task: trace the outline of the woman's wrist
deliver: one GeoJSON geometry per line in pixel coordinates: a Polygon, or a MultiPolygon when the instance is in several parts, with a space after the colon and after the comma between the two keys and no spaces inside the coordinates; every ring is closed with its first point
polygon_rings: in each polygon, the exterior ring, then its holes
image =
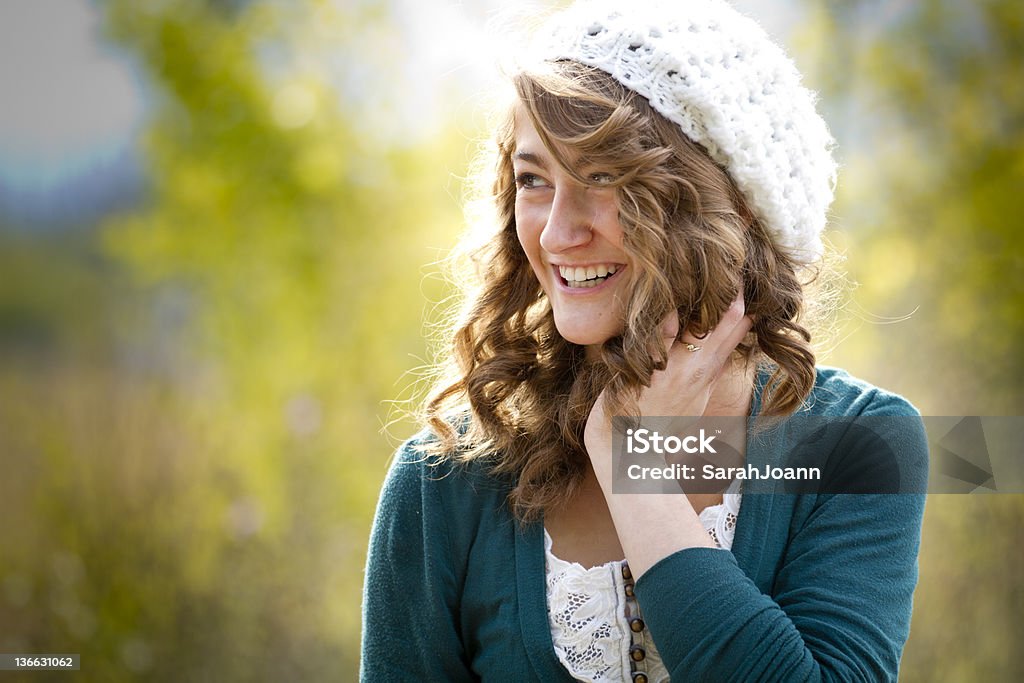
{"type": "Polygon", "coordinates": [[[680,550],[696,547],[716,547],[701,523],[699,517],[684,492],[666,494],[642,493],[614,493],[613,485],[612,434],[609,424],[604,435],[600,435],[600,428],[588,431],[587,448],[595,475],[603,493],[620,542],[634,576],[638,578],[658,561],[680,550]]]}
{"type": "Polygon", "coordinates": [[[634,576],[638,578],[659,561],[681,550],[698,547],[716,548],[715,544],[701,523],[699,517],[686,496],[682,494],[637,494],[615,493],[605,490],[606,499],[622,547],[634,576]]]}

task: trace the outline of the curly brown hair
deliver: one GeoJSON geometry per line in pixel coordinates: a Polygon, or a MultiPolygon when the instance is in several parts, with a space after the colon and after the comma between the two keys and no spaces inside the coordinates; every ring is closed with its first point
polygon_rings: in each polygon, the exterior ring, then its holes
{"type": "Polygon", "coordinates": [[[497,213],[498,233],[473,253],[479,281],[450,337],[446,374],[426,404],[423,420],[437,438],[429,448],[433,456],[486,460],[495,473],[512,477],[511,508],[520,519],[528,520],[571,499],[583,478],[588,460],[583,441],[584,424],[598,395],[604,388],[611,414],[635,414],[635,399],[657,369],[663,369],[667,360],[659,339],[660,322],[675,308],[680,315],[680,328],[699,337],[713,329],[741,289],[754,328],[735,353],[741,360],[770,366],[772,373],[763,397],[761,415],[785,415],[797,410],[810,392],[815,378],[815,359],[808,330],[800,323],[805,294],[798,263],[775,245],[726,172],[676,126],[654,111],[647,101],[600,70],[563,60],[543,70],[513,76],[518,106],[510,108],[498,128],[496,170],[491,193],[497,213]],[[571,149],[576,159],[612,171],[619,198],[624,247],[633,266],[623,332],[602,344],[599,360],[587,360],[584,347],[563,340],[555,327],[551,307],[518,241],[514,213],[516,187],[512,164],[516,110],[526,112],[552,156],[581,182],[591,182],[570,168],[560,150],[571,149]]]}

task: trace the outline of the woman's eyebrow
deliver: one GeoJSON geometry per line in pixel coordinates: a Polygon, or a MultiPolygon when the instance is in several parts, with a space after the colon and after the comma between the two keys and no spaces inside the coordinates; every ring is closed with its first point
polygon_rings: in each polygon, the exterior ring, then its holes
{"type": "Polygon", "coordinates": [[[541,157],[529,151],[519,151],[515,153],[514,158],[521,161],[535,165],[544,170],[548,167],[541,157]]]}

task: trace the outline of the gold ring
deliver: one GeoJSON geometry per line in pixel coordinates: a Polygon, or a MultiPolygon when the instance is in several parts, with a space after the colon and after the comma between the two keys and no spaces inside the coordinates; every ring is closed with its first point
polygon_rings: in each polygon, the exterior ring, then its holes
{"type": "Polygon", "coordinates": [[[702,348],[701,346],[695,345],[691,343],[687,343],[686,345],[686,349],[691,352],[697,352],[701,350],[702,348]]]}

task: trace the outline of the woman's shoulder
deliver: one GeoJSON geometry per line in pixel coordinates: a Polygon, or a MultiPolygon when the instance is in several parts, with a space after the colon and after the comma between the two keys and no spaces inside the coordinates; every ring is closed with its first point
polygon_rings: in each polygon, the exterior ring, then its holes
{"type": "Polygon", "coordinates": [[[393,458],[380,493],[372,538],[392,539],[383,545],[386,556],[405,557],[424,544],[454,567],[465,568],[470,551],[483,537],[496,555],[509,554],[509,535],[500,533],[515,527],[508,505],[509,485],[505,479],[492,474],[483,462],[463,461],[451,454],[438,454],[431,446],[437,444],[436,436],[424,431],[404,443],[393,458]]]}
{"type": "Polygon", "coordinates": [[[448,514],[462,514],[469,510],[479,510],[486,499],[494,504],[504,501],[508,494],[510,485],[506,478],[495,475],[484,458],[465,460],[459,458],[456,453],[438,451],[438,437],[428,430],[423,430],[405,442],[397,449],[389,468],[382,493],[382,501],[386,497],[409,504],[414,501],[421,506],[443,506],[448,514]]]}
{"type": "Polygon", "coordinates": [[[921,412],[906,398],[894,392],[878,387],[839,368],[819,365],[816,369],[816,377],[811,393],[805,401],[802,412],[806,414],[838,417],[868,415],[917,417],[921,412]]]}
{"type": "Polygon", "coordinates": [[[820,480],[795,482],[786,489],[794,493],[923,493],[927,485],[928,454],[927,437],[919,411],[906,398],[853,376],[838,367],[818,367],[814,386],[802,409],[785,420],[785,446],[782,450],[789,465],[796,467],[815,467],[821,470],[820,480]]]}

